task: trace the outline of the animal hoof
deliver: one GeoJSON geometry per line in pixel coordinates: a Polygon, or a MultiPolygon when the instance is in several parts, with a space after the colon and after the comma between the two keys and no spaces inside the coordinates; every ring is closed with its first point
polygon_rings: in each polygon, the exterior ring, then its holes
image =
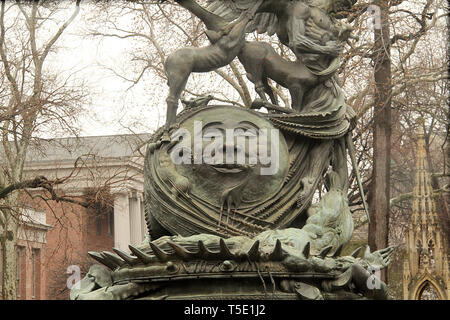
{"type": "Polygon", "coordinates": [[[164,132],[160,140],[162,144],[163,143],[167,143],[171,142],[171,139],[169,134],[168,131],[164,131],[164,132]]]}

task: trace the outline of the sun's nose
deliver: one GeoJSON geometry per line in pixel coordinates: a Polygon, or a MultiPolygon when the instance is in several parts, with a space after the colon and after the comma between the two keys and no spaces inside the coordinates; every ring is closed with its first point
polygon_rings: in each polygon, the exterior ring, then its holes
{"type": "Polygon", "coordinates": [[[235,153],[242,150],[242,147],[238,145],[240,144],[234,143],[225,143],[223,146],[223,151],[224,153],[229,152],[235,152],[235,153]]]}

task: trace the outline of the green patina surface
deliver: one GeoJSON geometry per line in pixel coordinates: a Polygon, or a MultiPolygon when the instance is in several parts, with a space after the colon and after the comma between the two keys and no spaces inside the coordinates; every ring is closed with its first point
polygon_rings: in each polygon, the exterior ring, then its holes
{"type": "Polygon", "coordinates": [[[81,282],[81,287],[71,290],[71,299],[310,299],[387,299],[387,286],[381,282],[374,288],[371,270],[386,268],[394,251],[392,247],[372,252],[367,248],[349,244],[354,228],[347,197],[348,185],[347,155],[350,155],[366,211],[364,195],[355,160],[351,131],[355,124],[355,113],[346,103],[337,79],[342,44],[351,34],[351,27],[336,18],[342,18],[355,0],[323,0],[313,1],[261,0],[211,1],[205,9],[193,0],[175,1],[204,22],[211,45],[201,48],[181,48],[168,57],[165,67],[170,91],[167,100],[167,123],[150,138],[145,158],[144,183],[145,216],[150,236],[140,247],[130,246],[131,253],[115,249],[111,252],[90,252],[90,256],[108,268],[95,266],[81,282]],[[267,108],[269,113],[230,106],[207,105],[213,99],[209,96],[185,103],[187,108],[177,115],[178,101],[190,73],[211,71],[227,64],[237,57],[241,61],[261,100],[252,104],[252,109],[267,108]],[[257,29],[270,35],[276,33],[280,42],[287,46],[298,59],[292,63],[279,56],[268,44],[245,42],[245,33],[257,29]],[[281,108],[267,82],[269,78],[290,91],[292,108],[281,108]],[[315,192],[323,180],[328,192],[316,203],[311,205],[315,192]],[[239,153],[240,147],[247,151],[256,144],[258,152],[257,162],[252,162],[250,152],[239,153]],[[220,153],[229,150],[237,157],[230,161],[220,153]],[[218,159],[227,161],[211,162],[204,161],[205,154],[218,159]],[[260,157],[264,145],[266,158],[260,157]],[[276,170],[264,175],[273,165],[276,170]],[[240,153],[245,161],[237,161],[240,153]]]}

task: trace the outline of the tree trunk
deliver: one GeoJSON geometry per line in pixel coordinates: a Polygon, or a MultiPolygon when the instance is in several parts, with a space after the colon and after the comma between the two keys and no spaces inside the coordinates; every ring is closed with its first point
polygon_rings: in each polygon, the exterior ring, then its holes
{"type": "MultiPolygon", "coordinates": [[[[371,222],[369,225],[368,241],[372,251],[388,247],[389,213],[390,189],[390,163],[391,157],[390,153],[391,145],[391,94],[392,90],[391,83],[390,40],[389,23],[389,7],[386,1],[382,0],[378,0],[373,2],[379,9],[379,13],[380,17],[375,19],[381,24],[375,24],[374,29],[375,42],[373,51],[375,86],[375,100],[373,130],[373,163],[372,182],[370,187],[369,202],[371,222]]],[[[381,276],[383,281],[387,281],[386,272],[382,272],[381,276]]]]}
{"type": "MultiPolygon", "coordinates": [[[[0,237],[1,241],[2,277],[2,295],[4,300],[17,300],[17,294],[18,265],[17,252],[18,252],[17,245],[18,225],[17,216],[12,209],[3,209],[3,213],[5,218],[5,224],[1,227],[3,227],[2,233],[0,237]]],[[[8,200],[10,208],[16,208],[15,204],[17,199],[16,193],[10,195],[8,200]]]]}
{"type": "MultiPolygon", "coordinates": [[[[449,108],[447,115],[447,134],[445,146],[445,153],[446,151],[445,158],[444,171],[447,175],[448,174],[450,173],[450,110],[449,108]]],[[[446,224],[444,225],[446,229],[447,240],[448,248],[450,248],[450,213],[449,213],[447,205],[449,204],[450,197],[449,193],[447,193],[443,196],[444,199],[444,203],[447,209],[447,214],[445,218],[446,220],[446,224]]],[[[450,184],[450,178],[446,176],[445,181],[446,187],[447,189],[450,184]]]]}

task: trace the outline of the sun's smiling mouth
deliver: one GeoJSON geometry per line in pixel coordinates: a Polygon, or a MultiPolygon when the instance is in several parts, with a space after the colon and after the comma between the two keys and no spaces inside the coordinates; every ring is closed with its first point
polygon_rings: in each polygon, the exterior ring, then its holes
{"type": "Polygon", "coordinates": [[[229,164],[209,164],[210,167],[217,171],[221,173],[225,173],[229,174],[230,173],[234,174],[242,172],[248,169],[249,169],[250,166],[249,165],[229,164]]]}

